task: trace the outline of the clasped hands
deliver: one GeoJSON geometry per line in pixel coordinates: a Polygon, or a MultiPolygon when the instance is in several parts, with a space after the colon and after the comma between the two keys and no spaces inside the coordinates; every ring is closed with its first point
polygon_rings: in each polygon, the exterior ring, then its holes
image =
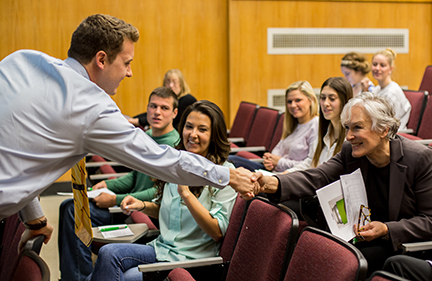
{"type": "Polygon", "coordinates": [[[269,193],[273,193],[277,190],[278,186],[278,182],[277,178],[268,176],[263,176],[263,174],[259,172],[254,173],[241,167],[236,169],[230,169],[230,186],[238,192],[240,193],[243,199],[248,200],[252,199],[256,194],[263,192],[269,193]]]}

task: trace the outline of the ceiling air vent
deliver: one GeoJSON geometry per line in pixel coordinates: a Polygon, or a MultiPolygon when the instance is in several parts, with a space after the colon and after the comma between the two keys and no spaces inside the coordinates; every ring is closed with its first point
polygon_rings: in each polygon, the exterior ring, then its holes
{"type": "Polygon", "coordinates": [[[408,53],[409,47],[409,29],[403,29],[347,28],[268,28],[267,32],[268,38],[268,54],[343,54],[354,51],[365,53],[374,53],[380,50],[390,47],[398,53],[408,53]]]}

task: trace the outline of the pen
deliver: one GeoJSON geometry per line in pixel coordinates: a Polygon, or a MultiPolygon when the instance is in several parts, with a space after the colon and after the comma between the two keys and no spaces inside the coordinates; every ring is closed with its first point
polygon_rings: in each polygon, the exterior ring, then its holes
{"type": "Polygon", "coordinates": [[[120,226],[118,227],[111,227],[101,228],[100,231],[103,232],[116,230],[123,229],[127,228],[127,226],[120,226]]]}

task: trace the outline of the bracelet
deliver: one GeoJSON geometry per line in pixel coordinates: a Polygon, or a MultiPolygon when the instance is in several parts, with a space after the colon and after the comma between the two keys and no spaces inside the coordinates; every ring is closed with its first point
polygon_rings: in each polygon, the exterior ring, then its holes
{"type": "Polygon", "coordinates": [[[46,216],[43,220],[35,224],[32,224],[24,223],[24,225],[27,229],[32,230],[38,230],[42,229],[42,228],[47,226],[47,219],[46,216]]]}
{"type": "Polygon", "coordinates": [[[142,201],[144,205],[145,206],[141,209],[137,211],[142,211],[146,209],[146,205],[145,201],[142,201]]]}

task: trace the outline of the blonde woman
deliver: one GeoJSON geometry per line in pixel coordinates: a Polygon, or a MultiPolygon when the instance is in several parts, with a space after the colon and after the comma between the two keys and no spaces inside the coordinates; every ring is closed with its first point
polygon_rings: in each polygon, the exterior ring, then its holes
{"type": "Polygon", "coordinates": [[[396,52],[389,48],[375,53],[372,59],[372,76],[378,81],[378,86],[373,89],[372,93],[383,97],[392,104],[396,113],[395,117],[401,120],[399,130],[405,130],[408,122],[411,110],[411,105],[400,86],[396,82],[392,81],[391,75],[394,69],[394,61],[396,57],[396,52]]]}
{"type": "Polygon", "coordinates": [[[264,169],[276,172],[281,172],[303,161],[308,155],[309,148],[314,142],[317,136],[318,124],[318,104],[316,96],[310,83],[306,81],[299,81],[291,84],[286,91],[286,111],[284,123],[284,127],[282,137],[271,153],[268,152],[263,155],[263,163],[257,163],[236,155],[232,155],[228,158],[237,167],[243,167],[253,171],[257,169],[264,169]]]}

